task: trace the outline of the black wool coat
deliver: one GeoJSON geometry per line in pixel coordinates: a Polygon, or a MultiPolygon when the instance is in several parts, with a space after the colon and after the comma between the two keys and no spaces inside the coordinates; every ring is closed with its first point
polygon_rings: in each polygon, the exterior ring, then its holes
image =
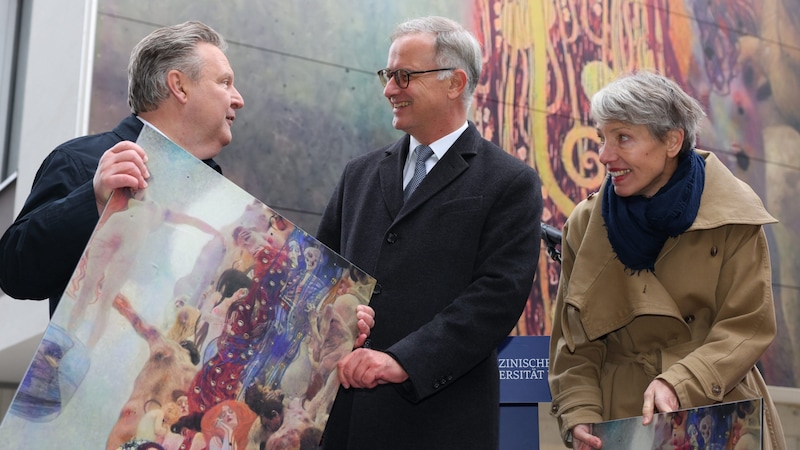
{"type": "Polygon", "coordinates": [[[499,383],[495,348],[517,323],[530,292],[540,250],[541,184],[536,171],[481,137],[472,123],[428,174],[407,203],[403,204],[402,173],[410,136],[349,162],[322,218],[317,238],[378,280],[370,305],[376,310],[376,324],[371,333],[371,348],[390,353],[409,374],[409,380],[401,385],[386,384],[373,389],[340,389],[322,440],[326,449],[492,449],[498,447],[499,383]]]}

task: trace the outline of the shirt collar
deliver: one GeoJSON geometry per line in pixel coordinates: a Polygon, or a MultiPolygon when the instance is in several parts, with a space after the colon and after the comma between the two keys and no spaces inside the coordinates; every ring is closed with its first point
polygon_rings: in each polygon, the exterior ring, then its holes
{"type": "MultiPolygon", "coordinates": [[[[434,154],[439,161],[447,151],[460,136],[468,127],[468,122],[465,121],[461,127],[428,145],[433,150],[434,154]]],[[[416,148],[420,143],[417,139],[410,135],[409,159],[411,156],[412,150],[416,148]]]]}

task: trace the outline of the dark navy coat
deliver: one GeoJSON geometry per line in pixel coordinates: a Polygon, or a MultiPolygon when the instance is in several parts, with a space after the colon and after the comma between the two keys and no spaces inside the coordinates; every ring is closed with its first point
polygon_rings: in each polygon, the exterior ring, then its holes
{"type": "MultiPolygon", "coordinates": [[[[22,299],[50,299],[50,314],[52,315],[99,219],[93,187],[93,178],[101,156],[107,150],[123,140],[136,141],[144,123],[132,114],[124,119],[111,131],[76,138],[60,145],[47,156],[36,174],[30,194],[17,218],[0,239],[0,289],[11,297],[22,299]]],[[[215,162],[208,160],[207,164],[219,170],[215,162]]]]}

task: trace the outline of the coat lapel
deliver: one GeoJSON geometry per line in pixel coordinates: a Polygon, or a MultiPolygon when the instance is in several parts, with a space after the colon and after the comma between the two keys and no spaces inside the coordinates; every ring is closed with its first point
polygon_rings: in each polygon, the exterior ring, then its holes
{"type": "Polygon", "coordinates": [[[383,199],[388,210],[393,218],[397,216],[403,206],[402,180],[404,164],[406,158],[408,154],[410,138],[408,134],[394,144],[387,148],[385,158],[380,162],[379,169],[380,184],[383,199]]]}
{"type": "Polygon", "coordinates": [[[617,258],[608,240],[604,223],[600,209],[603,197],[601,189],[588,223],[583,237],[574,259],[574,264],[565,301],[580,310],[581,321],[588,337],[593,340],[616,330],[631,322],[634,318],[641,314],[671,316],[681,321],[681,315],[674,300],[654,273],[647,271],[632,274],[628,272],[617,258]]]}
{"type": "Polygon", "coordinates": [[[425,202],[431,197],[443,189],[470,166],[465,160],[463,155],[465,149],[456,142],[423,180],[408,203],[408,208],[413,208],[425,202]]]}
{"type": "MultiPolygon", "coordinates": [[[[470,122],[467,128],[448,150],[443,157],[433,168],[423,180],[407,203],[402,206],[399,219],[419,207],[446,187],[465,171],[469,168],[468,160],[476,154],[476,149],[480,141],[481,137],[474,125],[470,122]]],[[[405,158],[401,162],[400,170],[402,178],[402,163],[405,158]]],[[[404,152],[408,151],[408,141],[404,152]]]]}

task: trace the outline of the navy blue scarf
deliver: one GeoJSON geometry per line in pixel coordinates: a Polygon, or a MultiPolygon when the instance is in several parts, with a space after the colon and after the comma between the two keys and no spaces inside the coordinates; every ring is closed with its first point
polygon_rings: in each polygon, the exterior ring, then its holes
{"type": "Polygon", "coordinates": [[[704,185],[705,175],[705,160],[695,152],[691,151],[680,157],[677,169],[668,182],[651,199],[643,196],[620,197],[616,195],[610,176],[606,182],[602,211],[611,245],[617,256],[627,269],[633,272],[644,270],[654,271],[654,264],[667,238],[677,236],[689,228],[696,218],[704,185]]]}

